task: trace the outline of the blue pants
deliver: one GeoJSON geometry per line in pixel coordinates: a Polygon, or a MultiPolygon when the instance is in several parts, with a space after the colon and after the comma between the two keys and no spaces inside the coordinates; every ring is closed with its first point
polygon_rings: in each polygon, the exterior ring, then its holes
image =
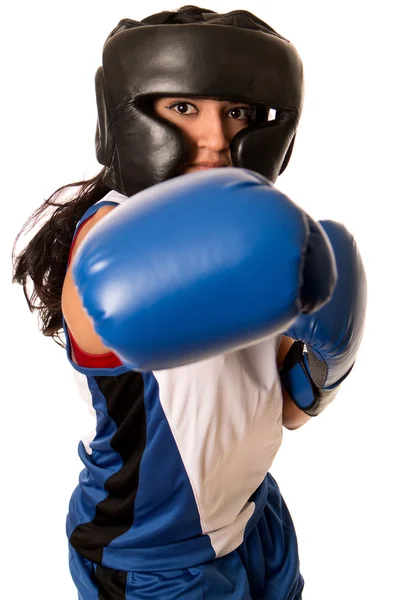
{"type": "Polygon", "coordinates": [[[77,588],[79,600],[301,600],[304,582],[299,570],[298,552],[296,535],[290,515],[275,481],[269,473],[271,481],[268,502],[258,523],[237,549],[225,556],[191,568],[153,572],[119,571],[94,564],[80,555],[70,545],[70,571],[77,588]]]}

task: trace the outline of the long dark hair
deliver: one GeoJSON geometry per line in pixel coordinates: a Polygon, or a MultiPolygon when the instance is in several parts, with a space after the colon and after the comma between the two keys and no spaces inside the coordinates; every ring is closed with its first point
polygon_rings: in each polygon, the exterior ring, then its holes
{"type": "MultiPolygon", "coordinates": [[[[65,185],[56,190],[33,214],[23,226],[16,238],[12,252],[13,268],[13,282],[22,285],[30,311],[38,311],[40,331],[46,336],[50,336],[61,345],[65,345],[60,336],[63,328],[61,305],[61,294],[66,271],[70,248],[76,225],[88,208],[105,196],[111,190],[103,181],[105,169],[103,169],[91,179],[65,185]],[[45,215],[50,210],[51,214],[23,250],[17,254],[16,246],[21,236],[31,230],[45,215]],[[63,196],[73,188],[78,188],[77,192],[66,200],[63,196]]],[[[124,18],[111,33],[109,38],[126,28],[147,24],[186,23],[203,21],[203,14],[215,12],[210,10],[191,5],[186,5],[174,11],[166,11],[152,15],[139,22],[124,18]]]]}
{"type": "Polygon", "coordinates": [[[39,315],[39,328],[45,336],[50,336],[63,346],[60,336],[62,325],[61,300],[62,288],[67,267],[69,252],[76,225],[88,208],[105,196],[109,189],[102,181],[105,169],[102,169],[96,176],[91,179],[68,184],[56,190],[32,215],[23,226],[15,241],[13,251],[13,281],[22,285],[29,308],[32,312],[37,310],[39,315]],[[52,210],[51,215],[33,237],[24,249],[17,256],[15,249],[21,235],[31,230],[47,212],[52,210]],[[63,199],[64,193],[75,187],[80,189],[68,200],[63,199]]]}

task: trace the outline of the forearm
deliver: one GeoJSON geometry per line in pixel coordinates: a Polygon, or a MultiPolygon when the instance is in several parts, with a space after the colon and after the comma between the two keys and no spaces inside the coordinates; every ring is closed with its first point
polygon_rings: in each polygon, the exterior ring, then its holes
{"type": "Polygon", "coordinates": [[[288,394],[283,385],[282,386],[283,405],[282,414],[282,424],[286,429],[290,430],[294,430],[299,428],[312,418],[297,407],[291,399],[288,394]]]}

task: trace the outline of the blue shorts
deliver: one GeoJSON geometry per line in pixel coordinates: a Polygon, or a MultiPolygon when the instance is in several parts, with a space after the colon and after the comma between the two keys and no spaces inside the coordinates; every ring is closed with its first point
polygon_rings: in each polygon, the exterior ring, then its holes
{"type": "Polygon", "coordinates": [[[272,476],[268,474],[272,484],[269,491],[267,504],[257,524],[237,549],[225,556],[200,565],[185,569],[144,572],[136,571],[119,571],[94,564],[80,555],[70,545],[70,568],[73,579],[78,591],[78,600],[301,600],[304,582],[299,570],[299,561],[296,535],[291,517],[277,485],[272,476]]]}

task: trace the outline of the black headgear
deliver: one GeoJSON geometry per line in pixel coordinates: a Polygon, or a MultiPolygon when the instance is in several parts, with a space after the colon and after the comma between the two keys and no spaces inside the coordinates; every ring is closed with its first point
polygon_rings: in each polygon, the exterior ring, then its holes
{"type": "Polygon", "coordinates": [[[235,11],[225,14],[203,13],[204,23],[149,25],[143,22],[132,28],[117,28],[104,46],[103,65],[96,73],[96,90],[98,110],[98,126],[96,136],[96,148],[98,161],[107,167],[104,181],[112,188],[129,195],[177,175],[180,167],[189,160],[188,148],[183,135],[177,126],[155,114],[153,107],[154,99],[161,96],[214,98],[252,104],[256,107],[256,118],[232,138],[230,149],[233,166],[248,168],[262,174],[273,183],[289,161],[302,108],[303,84],[301,59],[293,45],[256,17],[245,11],[235,11]],[[269,121],[261,116],[268,113],[268,108],[276,110],[276,120],[269,121]]]}

